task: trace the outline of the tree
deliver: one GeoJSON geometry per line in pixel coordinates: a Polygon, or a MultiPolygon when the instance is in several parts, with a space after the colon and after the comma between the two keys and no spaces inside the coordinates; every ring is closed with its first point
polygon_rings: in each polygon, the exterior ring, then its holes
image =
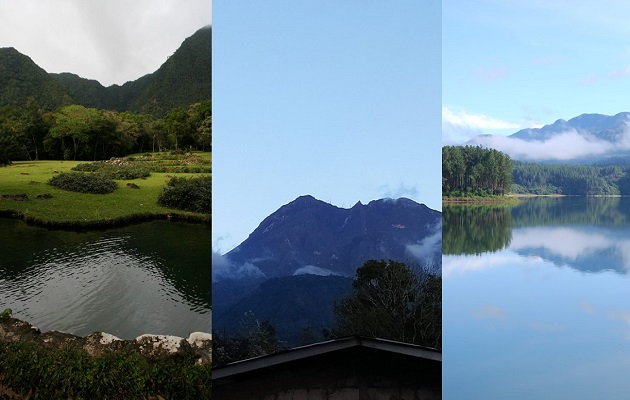
{"type": "Polygon", "coordinates": [[[164,124],[169,138],[175,146],[175,150],[179,150],[179,145],[186,146],[191,141],[192,135],[189,114],[183,108],[179,107],[171,110],[164,119],[164,124]]]}
{"type": "Polygon", "coordinates": [[[441,348],[441,277],[427,273],[414,271],[403,262],[368,260],[357,271],[351,295],[335,305],[335,313],[336,327],[333,333],[337,336],[358,334],[418,344],[437,348],[441,348]]]}
{"type": "Polygon", "coordinates": [[[492,195],[502,195],[510,190],[512,181],[512,161],[508,155],[494,149],[486,149],[479,146],[445,146],[442,150],[442,188],[443,196],[492,195]]]}
{"type": "Polygon", "coordinates": [[[249,358],[271,354],[282,350],[282,344],[277,338],[275,327],[268,321],[261,321],[257,319],[251,311],[245,313],[241,322],[240,334],[232,336],[213,332],[212,355],[213,353],[213,365],[218,366],[237,361],[249,358]]]}
{"type": "Polygon", "coordinates": [[[48,133],[49,139],[57,139],[61,141],[61,146],[64,153],[64,159],[88,159],[93,155],[92,146],[87,146],[90,140],[96,142],[101,128],[102,130],[103,119],[101,114],[97,109],[84,107],[79,105],[73,105],[62,108],[54,114],[54,124],[48,133]],[[68,147],[66,143],[67,139],[72,142],[72,147],[68,147]],[[78,156],[80,152],[82,157],[78,156]]]}

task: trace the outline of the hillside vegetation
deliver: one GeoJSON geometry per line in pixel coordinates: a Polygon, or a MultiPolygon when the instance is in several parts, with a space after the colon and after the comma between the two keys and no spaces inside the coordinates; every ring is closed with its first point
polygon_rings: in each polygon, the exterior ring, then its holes
{"type": "Polygon", "coordinates": [[[630,195],[630,165],[573,165],[541,164],[518,162],[514,162],[514,166],[512,192],[520,194],[533,194],[542,195],[553,194],[576,195],[630,195]]]}
{"type": "Polygon", "coordinates": [[[71,73],[49,74],[34,63],[32,59],[13,48],[0,48],[0,106],[8,105],[24,107],[29,98],[35,98],[44,111],[54,111],[61,107],[75,104],[90,108],[95,108],[120,112],[128,111],[162,117],[174,108],[181,107],[186,108],[193,104],[211,99],[211,27],[204,27],[185,40],[177,51],[155,72],[121,85],[103,86],[97,81],[84,78],[71,73]]]}
{"type": "Polygon", "coordinates": [[[509,191],[512,181],[512,161],[508,155],[496,150],[483,148],[479,146],[445,146],[442,150],[442,196],[447,197],[486,196],[503,195],[509,191]]]}

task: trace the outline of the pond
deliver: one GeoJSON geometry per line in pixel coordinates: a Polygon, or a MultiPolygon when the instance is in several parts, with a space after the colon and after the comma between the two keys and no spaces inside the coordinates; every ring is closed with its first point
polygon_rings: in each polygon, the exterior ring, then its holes
{"type": "Polygon", "coordinates": [[[528,199],[513,207],[465,206],[445,206],[443,211],[443,399],[604,399],[626,399],[630,390],[630,237],[630,198],[599,198],[567,197],[528,199]]]}
{"type": "Polygon", "coordinates": [[[124,339],[132,339],[144,333],[173,335],[187,337],[193,331],[211,332],[211,253],[209,225],[162,221],[154,221],[113,229],[84,232],[75,232],[52,230],[31,226],[21,221],[0,218],[0,309],[12,308],[14,317],[37,325],[42,331],[57,330],[83,336],[96,331],[107,332],[124,339]]]}

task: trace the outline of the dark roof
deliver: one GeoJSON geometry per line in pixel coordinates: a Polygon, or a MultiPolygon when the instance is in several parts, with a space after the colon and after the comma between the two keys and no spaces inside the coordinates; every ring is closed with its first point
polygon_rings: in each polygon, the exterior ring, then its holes
{"type": "Polygon", "coordinates": [[[276,353],[235,362],[212,370],[212,380],[225,378],[290,362],[324,354],[357,347],[369,348],[422,359],[442,362],[442,352],[436,349],[412,344],[377,338],[371,338],[356,335],[294,348],[276,353]]]}

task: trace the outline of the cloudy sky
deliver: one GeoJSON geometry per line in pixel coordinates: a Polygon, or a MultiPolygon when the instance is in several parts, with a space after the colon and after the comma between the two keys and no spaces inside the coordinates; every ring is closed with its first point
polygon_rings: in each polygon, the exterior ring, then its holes
{"type": "Polygon", "coordinates": [[[55,0],[26,0],[20,1],[0,0],[0,47],[13,47],[30,58],[42,68],[51,73],[71,72],[90,79],[95,79],[105,86],[124,83],[155,71],[180,45],[185,39],[204,26],[212,24],[212,0],[55,0]]]}
{"type": "MultiPolygon", "coordinates": [[[[567,120],[584,113],[596,113],[611,115],[630,110],[627,94],[630,83],[630,25],[627,21],[630,6],[628,2],[617,0],[587,2],[531,0],[527,1],[507,0],[481,0],[473,2],[461,0],[443,0],[443,61],[442,65],[443,135],[444,144],[460,144],[479,134],[507,135],[528,127],[538,127],[563,119],[567,120]]],[[[564,144],[550,143],[558,151],[564,144]]]]}
{"type": "Polygon", "coordinates": [[[224,253],[241,243],[266,216],[301,195],[309,194],[339,207],[350,208],[358,201],[365,203],[383,197],[407,197],[435,209],[441,209],[441,3],[434,1],[402,0],[394,3],[383,1],[300,1],[278,0],[266,1],[225,0],[213,2],[213,249],[224,253]]]}

